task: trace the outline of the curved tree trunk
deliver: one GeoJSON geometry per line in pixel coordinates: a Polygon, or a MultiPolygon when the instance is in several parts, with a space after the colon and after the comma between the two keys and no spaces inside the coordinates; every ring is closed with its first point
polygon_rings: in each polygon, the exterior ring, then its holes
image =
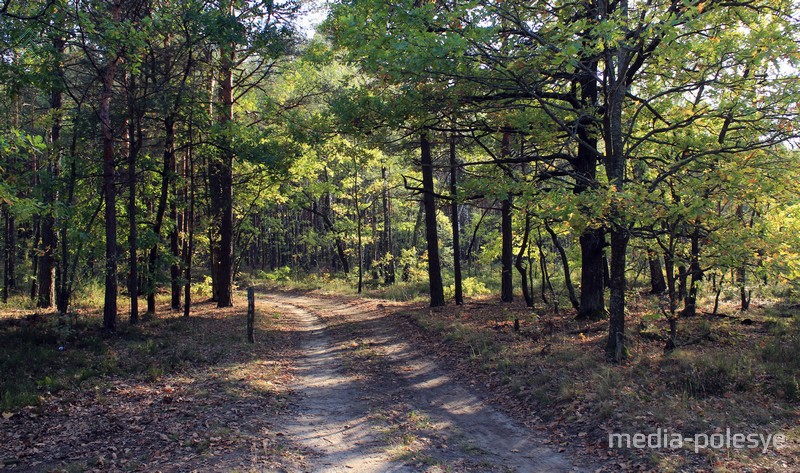
{"type": "Polygon", "coordinates": [[[515,261],[515,266],[521,277],[521,288],[527,307],[533,307],[534,305],[531,289],[528,283],[528,278],[527,269],[524,263],[524,257],[529,245],[529,240],[531,225],[531,220],[530,215],[526,213],[525,220],[525,225],[523,233],[523,239],[515,261]]]}
{"type": "Polygon", "coordinates": [[[544,222],[545,229],[549,234],[553,243],[559,254],[561,260],[565,278],[565,285],[567,289],[570,302],[573,308],[580,313],[580,307],[576,296],[574,287],[571,278],[571,274],[569,266],[569,261],[565,251],[555,232],[552,229],[547,222],[544,222]]]}

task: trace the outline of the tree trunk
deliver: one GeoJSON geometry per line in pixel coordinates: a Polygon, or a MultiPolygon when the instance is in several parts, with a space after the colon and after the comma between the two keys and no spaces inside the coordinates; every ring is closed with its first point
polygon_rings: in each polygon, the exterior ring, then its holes
{"type": "MultiPolygon", "coordinates": [[[[61,223],[59,230],[61,234],[60,241],[60,263],[57,267],[57,285],[56,304],[58,312],[63,314],[67,313],[71,295],[72,282],[70,277],[71,271],[69,244],[68,234],[70,223],[70,219],[64,218],[61,223]]],[[[76,151],[78,138],[78,134],[73,134],[70,146],[69,157],[69,168],[68,178],[66,182],[66,192],[65,207],[68,209],[74,205],[74,194],[77,176],[76,167],[76,151]]],[[[79,103],[76,116],[80,116],[81,108],[79,103]]]]}
{"type": "Polygon", "coordinates": [[[391,199],[387,176],[387,170],[384,165],[381,170],[382,184],[383,236],[382,234],[382,247],[383,257],[386,261],[384,264],[384,284],[395,284],[395,263],[393,251],[391,217],[391,199]]]}
{"type": "Polygon", "coordinates": [[[611,296],[609,306],[610,317],[609,324],[609,336],[606,351],[607,355],[619,362],[628,355],[625,345],[625,292],[626,288],[625,271],[627,246],[629,237],[626,230],[621,228],[611,228],[611,263],[610,274],[611,296]]]}
{"type": "Polygon", "coordinates": [[[358,294],[362,294],[363,280],[363,268],[364,264],[363,257],[362,230],[362,224],[361,211],[359,205],[358,180],[358,169],[359,167],[356,158],[353,158],[354,166],[354,177],[353,192],[354,204],[357,222],[357,247],[358,269],[358,281],[357,290],[358,294]]]}
{"type": "Polygon", "coordinates": [[[690,317],[696,315],[696,303],[698,282],[702,279],[702,272],[699,261],[700,253],[700,229],[699,224],[696,224],[690,239],[691,241],[691,249],[689,274],[690,278],[689,288],[684,303],[683,316],[690,317]]]}
{"type": "Polygon", "coordinates": [[[547,261],[544,252],[542,238],[540,230],[536,243],[538,250],[541,275],[541,284],[540,286],[541,298],[544,304],[548,305],[549,301],[546,294],[548,286],[552,295],[554,291],[549,276],[547,268],[547,261]]]}
{"type": "MultiPolygon", "coordinates": [[[[513,237],[512,216],[511,212],[512,208],[512,198],[509,193],[501,202],[501,301],[508,303],[513,302],[513,237]]],[[[510,133],[506,132],[502,136],[501,153],[501,157],[506,158],[510,156],[510,133]]]]}
{"type": "MultiPolygon", "coordinates": [[[[217,121],[223,131],[223,136],[218,155],[213,157],[209,165],[210,198],[214,223],[219,230],[219,240],[215,239],[212,250],[215,254],[212,275],[216,288],[217,306],[221,308],[233,306],[232,290],[233,276],[233,215],[232,211],[233,197],[233,165],[234,155],[231,138],[228,132],[233,118],[233,70],[235,58],[235,44],[222,44],[221,49],[219,92],[219,104],[217,112],[217,121]]],[[[228,1],[221,4],[221,13],[233,21],[233,3],[228,1]]]]}
{"type": "Polygon", "coordinates": [[[189,208],[188,215],[185,221],[185,225],[188,231],[188,236],[184,241],[184,267],[185,271],[184,292],[184,316],[188,317],[190,313],[192,301],[191,297],[192,265],[192,260],[194,248],[195,189],[195,180],[194,157],[192,122],[190,118],[189,129],[188,168],[188,180],[189,208]]]}
{"type": "Polygon", "coordinates": [[[449,155],[450,173],[451,214],[451,221],[453,248],[454,279],[455,291],[454,297],[456,305],[463,305],[463,294],[461,264],[460,230],[459,227],[459,207],[457,198],[458,178],[458,164],[456,150],[456,141],[455,134],[451,134],[450,139],[450,151],[449,155]]]}
{"type": "Polygon", "coordinates": [[[149,252],[148,263],[147,313],[151,318],[156,312],[156,289],[157,273],[159,268],[158,259],[159,244],[169,195],[169,190],[175,174],[175,132],[174,115],[168,113],[164,118],[165,139],[162,163],[162,174],[159,198],[153,229],[156,240],[149,252]]]}
{"type": "Polygon", "coordinates": [[[565,278],[565,285],[567,289],[570,302],[574,310],[580,314],[580,307],[571,278],[569,263],[566,253],[557,236],[546,221],[544,224],[546,230],[549,234],[553,243],[559,254],[561,260],[565,278]]]}
{"type": "MultiPolygon", "coordinates": [[[[118,59],[111,59],[104,69],[102,76],[102,88],[98,113],[100,118],[102,133],[103,165],[103,179],[105,203],[105,295],[104,300],[103,323],[104,328],[109,331],[114,331],[116,327],[117,305],[117,260],[118,256],[117,243],[117,223],[115,177],[114,152],[114,132],[112,127],[110,111],[111,101],[118,59]]],[[[120,5],[115,3],[112,15],[115,19],[119,18],[120,5]]]]}
{"type": "Polygon", "coordinates": [[[581,234],[579,238],[581,250],[581,291],[578,312],[576,319],[596,321],[606,317],[604,294],[606,278],[606,263],[604,258],[605,230],[601,228],[587,228],[581,234]]]}
{"type": "MultiPolygon", "coordinates": [[[[618,50],[608,53],[615,56],[616,61],[607,62],[606,66],[607,86],[606,93],[607,109],[605,117],[606,129],[606,174],[610,185],[616,194],[623,192],[627,157],[624,145],[623,105],[628,91],[626,81],[629,57],[626,48],[619,46],[618,50]]],[[[625,329],[626,254],[629,240],[628,223],[624,209],[615,201],[611,203],[611,250],[610,273],[609,333],[605,354],[618,362],[628,355],[625,343],[625,329]]],[[[623,17],[627,17],[628,11],[627,0],[623,0],[618,7],[623,17]]]]}
{"type": "Polygon", "coordinates": [[[648,263],[650,272],[651,290],[651,294],[663,294],[667,289],[667,285],[664,276],[659,257],[652,255],[648,255],[648,263]]]}
{"type": "Polygon", "coordinates": [[[425,225],[428,256],[428,268],[430,292],[430,307],[437,307],[445,305],[438,242],[437,222],[433,178],[433,168],[431,148],[427,133],[423,132],[420,138],[423,194],[423,201],[425,212],[425,225]]]}
{"type": "MultiPolygon", "coordinates": [[[[582,60],[583,65],[579,80],[581,106],[586,110],[577,118],[578,149],[575,164],[577,177],[573,192],[579,194],[589,190],[596,182],[597,162],[599,153],[597,147],[598,141],[596,127],[591,119],[598,102],[598,89],[596,75],[598,66],[597,59],[593,56],[582,60]]],[[[589,226],[579,236],[581,251],[581,289],[577,320],[599,320],[606,317],[604,296],[605,284],[604,278],[605,264],[603,251],[605,244],[605,228],[589,226]]],[[[587,16],[594,17],[596,12],[588,12],[587,16]]]]}
{"type": "MultiPolygon", "coordinates": [[[[45,198],[50,205],[46,214],[41,222],[42,251],[39,260],[39,267],[37,276],[38,292],[37,306],[41,308],[49,308],[56,304],[56,265],[55,256],[58,245],[57,235],[55,230],[56,222],[55,204],[58,200],[55,184],[60,175],[62,149],[61,144],[62,119],[61,110],[63,103],[62,85],[58,83],[53,86],[50,98],[50,109],[53,119],[50,136],[50,158],[48,164],[48,177],[51,181],[45,187],[45,198]]],[[[61,77],[61,59],[64,53],[66,41],[58,34],[53,41],[54,51],[54,77],[61,77]]]]}
{"type": "Polygon", "coordinates": [[[8,203],[3,203],[2,206],[3,234],[4,238],[3,261],[4,261],[3,270],[4,275],[3,278],[2,301],[4,303],[8,303],[10,283],[9,285],[10,276],[9,263],[12,253],[12,237],[9,230],[10,226],[9,224],[10,214],[8,203]]]}
{"type": "Polygon", "coordinates": [[[129,236],[128,240],[129,248],[129,273],[128,286],[130,305],[130,312],[129,319],[131,324],[137,323],[139,318],[138,298],[139,292],[138,281],[139,277],[138,270],[138,229],[136,207],[136,163],[141,145],[141,131],[140,116],[134,95],[136,90],[135,76],[130,76],[128,85],[129,89],[128,94],[129,98],[128,109],[128,154],[127,158],[128,170],[128,214],[129,236]]]}
{"type": "Polygon", "coordinates": [[[524,256],[529,244],[529,240],[531,225],[531,219],[530,215],[526,213],[525,218],[525,225],[523,233],[523,239],[515,261],[515,266],[521,277],[521,288],[527,307],[533,307],[534,305],[531,289],[528,283],[528,278],[527,269],[524,263],[524,256]]]}
{"type": "Polygon", "coordinates": [[[170,249],[173,261],[170,268],[171,294],[171,310],[178,311],[181,307],[181,287],[179,282],[181,270],[179,262],[181,260],[180,247],[179,232],[183,224],[183,216],[178,213],[177,204],[177,190],[174,185],[174,179],[172,188],[175,190],[170,208],[170,219],[174,226],[170,234],[170,249]]]}

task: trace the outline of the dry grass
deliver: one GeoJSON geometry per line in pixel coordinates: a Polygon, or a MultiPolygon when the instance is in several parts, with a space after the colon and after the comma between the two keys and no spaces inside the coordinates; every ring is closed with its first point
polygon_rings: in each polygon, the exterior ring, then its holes
{"type": "Polygon", "coordinates": [[[293,464],[298,457],[271,428],[265,412],[276,413],[285,405],[290,374],[287,352],[293,349],[295,338],[292,325],[287,323],[270,307],[257,301],[256,344],[246,343],[244,303],[234,308],[218,309],[208,300],[195,304],[191,317],[183,317],[160,302],[157,318],[134,326],[122,321],[114,335],[102,331],[99,310],[83,310],[69,319],[52,314],[19,313],[5,316],[0,324],[0,358],[3,416],[0,420],[0,466],[14,467],[19,471],[85,471],[92,468],[154,471],[177,463],[201,470],[211,467],[223,470],[293,464]],[[113,437],[113,450],[108,440],[113,437]]]}
{"type": "Polygon", "coordinates": [[[427,338],[439,348],[443,340],[449,349],[447,357],[468,360],[459,367],[483,378],[487,385],[503,393],[499,401],[534,425],[543,423],[562,437],[564,444],[583,445],[604,461],[618,457],[619,470],[698,471],[798,471],[800,467],[800,438],[797,379],[800,366],[800,327],[795,314],[777,313],[773,306],[756,307],[743,316],[727,305],[720,310],[734,316],[718,317],[703,315],[680,321],[680,348],[665,353],[666,321],[648,314],[649,299],[643,296],[632,305],[627,322],[631,359],[618,366],[603,358],[607,322],[577,323],[570,312],[557,313],[532,311],[518,304],[504,305],[488,300],[473,300],[463,307],[449,306],[440,311],[416,310],[410,315],[432,336],[427,338]],[[609,450],[608,433],[653,433],[659,428],[691,436],[697,433],[735,432],[750,433],[780,433],[788,436],[789,444],[778,451],[705,449],[696,454],[691,447],[680,450],[609,450]],[[513,318],[520,319],[520,333],[513,332],[513,318]]]}

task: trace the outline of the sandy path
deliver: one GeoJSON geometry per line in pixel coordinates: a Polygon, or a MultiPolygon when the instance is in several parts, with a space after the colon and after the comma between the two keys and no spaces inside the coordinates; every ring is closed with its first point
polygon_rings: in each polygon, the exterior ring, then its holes
{"type": "Polygon", "coordinates": [[[489,471],[545,472],[584,471],[571,463],[564,454],[553,451],[531,432],[484,402],[465,385],[454,379],[432,361],[424,357],[404,340],[404,333],[392,323],[393,311],[376,302],[321,296],[274,294],[259,294],[261,298],[295,321],[305,334],[302,350],[304,355],[296,364],[298,398],[292,412],[281,423],[287,438],[305,452],[306,472],[388,472],[489,471]],[[354,356],[357,349],[367,356],[354,356]],[[403,432],[402,441],[398,441],[398,432],[403,432]]]}
{"type": "Polygon", "coordinates": [[[307,334],[300,347],[305,356],[295,362],[297,381],[295,389],[299,397],[291,415],[284,418],[281,426],[287,437],[298,445],[307,453],[308,471],[330,473],[347,471],[354,472],[413,472],[400,462],[392,462],[384,452],[380,437],[376,436],[368,421],[369,406],[356,378],[341,371],[341,356],[321,320],[297,304],[310,301],[305,299],[285,303],[281,298],[268,297],[269,302],[286,315],[295,319],[299,330],[307,334]]]}

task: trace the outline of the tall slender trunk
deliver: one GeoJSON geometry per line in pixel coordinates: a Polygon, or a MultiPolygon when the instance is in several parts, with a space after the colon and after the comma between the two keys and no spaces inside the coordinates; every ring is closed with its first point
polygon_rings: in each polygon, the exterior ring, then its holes
{"type": "Polygon", "coordinates": [[[358,280],[357,291],[360,295],[362,293],[363,279],[363,268],[364,264],[363,257],[362,230],[362,218],[359,200],[358,181],[358,163],[355,157],[353,158],[354,166],[354,175],[353,194],[357,225],[357,247],[358,269],[358,280]]]}
{"type": "Polygon", "coordinates": [[[135,97],[136,89],[136,78],[132,74],[129,78],[128,105],[128,154],[127,158],[128,172],[128,219],[129,233],[128,237],[129,265],[128,292],[129,290],[130,309],[129,320],[132,325],[139,321],[139,309],[138,302],[139,290],[138,281],[139,277],[138,268],[138,230],[136,206],[136,163],[141,143],[139,139],[141,135],[140,117],[135,97]]]}
{"type": "Polygon", "coordinates": [[[437,307],[445,305],[438,241],[436,210],[433,179],[433,168],[431,148],[427,132],[423,132],[420,137],[423,196],[423,201],[425,212],[425,226],[428,255],[428,268],[430,292],[430,307],[437,307]]]}
{"type": "MultiPolygon", "coordinates": [[[[117,261],[118,257],[117,240],[117,223],[116,202],[114,150],[114,132],[111,121],[110,108],[118,59],[111,59],[104,69],[102,75],[102,89],[98,111],[102,130],[103,168],[103,180],[105,203],[105,295],[104,300],[103,323],[104,328],[109,331],[114,331],[116,327],[117,305],[117,261]]],[[[119,18],[120,5],[115,3],[113,15],[115,19],[119,18]]]]}
{"type": "Polygon", "coordinates": [[[512,226],[511,203],[511,197],[509,196],[501,201],[501,301],[508,303],[513,302],[513,248],[512,243],[513,239],[512,226]]]}
{"type": "MultiPolygon", "coordinates": [[[[59,239],[60,245],[60,260],[57,266],[57,284],[56,305],[59,312],[63,314],[67,313],[71,295],[71,290],[72,282],[70,279],[71,270],[68,231],[69,233],[70,219],[65,217],[60,223],[59,231],[61,235],[59,239]]],[[[67,209],[71,208],[74,204],[75,196],[74,197],[77,176],[76,163],[76,154],[78,135],[73,133],[70,145],[68,157],[69,157],[68,177],[66,181],[66,196],[64,204],[67,209]]],[[[80,114],[81,108],[80,103],[77,108],[75,121],[80,114]]]]}
{"type": "MultiPolygon", "coordinates": [[[[501,301],[508,303],[513,302],[513,245],[512,208],[512,197],[509,192],[501,202],[501,301]]],[[[501,158],[508,158],[510,155],[510,133],[504,132],[502,137],[501,154],[501,158]]]]}
{"type": "Polygon", "coordinates": [[[458,180],[458,165],[456,149],[456,138],[454,132],[450,137],[449,161],[450,167],[450,183],[451,205],[451,222],[452,232],[455,294],[455,304],[462,305],[464,301],[463,296],[461,261],[460,231],[459,226],[459,207],[457,198],[458,180]]]}
{"type": "Polygon", "coordinates": [[[395,263],[393,251],[391,217],[391,199],[388,182],[386,166],[382,166],[381,172],[382,182],[382,199],[383,221],[382,248],[383,256],[386,261],[384,264],[384,284],[395,284],[395,263]]]}
{"type": "MultiPolygon", "coordinates": [[[[50,99],[50,111],[53,117],[53,122],[51,126],[49,158],[47,175],[50,182],[45,187],[45,199],[50,205],[41,222],[42,251],[39,260],[39,267],[37,276],[38,290],[37,306],[41,308],[49,308],[56,304],[56,263],[55,256],[58,245],[58,241],[55,229],[56,223],[56,204],[58,197],[55,184],[60,175],[62,150],[61,141],[62,121],[61,110],[63,103],[63,96],[61,84],[57,83],[52,89],[50,99]]],[[[58,35],[53,41],[54,51],[54,77],[61,77],[61,59],[65,49],[66,41],[58,35]]]]}
{"type": "Polygon", "coordinates": [[[4,242],[3,259],[4,263],[3,274],[2,303],[8,303],[10,284],[10,275],[9,262],[12,254],[12,237],[9,231],[10,227],[9,223],[10,215],[9,207],[7,203],[2,203],[2,210],[3,230],[4,242]]]}
{"type": "Polygon", "coordinates": [[[156,285],[158,268],[158,255],[159,245],[171,184],[174,180],[175,174],[175,132],[174,115],[168,114],[164,117],[165,140],[162,164],[162,173],[160,193],[153,229],[156,239],[149,252],[148,265],[147,312],[148,316],[154,316],[156,312],[156,304],[155,295],[157,291],[156,285]]]}
{"type": "Polygon", "coordinates": [[[189,136],[189,145],[187,153],[188,169],[188,182],[189,206],[188,215],[185,221],[188,236],[184,241],[184,268],[185,272],[184,291],[184,316],[189,317],[192,303],[191,296],[192,267],[194,247],[195,207],[195,177],[194,158],[193,135],[193,124],[190,117],[188,134],[189,136]]]}
{"type": "Polygon", "coordinates": [[[175,311],[180,310],[181,306],[181,288],[179,280],[181,271],[179,263],[181,259],[179,233],[182,227],[184,216],[178,212],[177,205],[177,190],[174,184],[173,178],[173,199],[170,208],[170,219],[173,224],[173,227],[170,233],[170,250],[173,262],[170,267],[171,295],[171,309],[175,311]]]}
{"type": "MultiPolygon", "coordinates": [[[[606,101],[607,105],[606,120],[606,172],[609,183],[617,194],[623,192],[627,157],[624,147],[624,139],[623,106],[628,89],[626,82],[628,70],[629,54],[623,42],[614,49],[607,50],[606,73],[606,101]]],[[[625,211],[614,199],[611,205],[611,251],[610,274],[609,335],[606,347],[606,355],[619,362],[628,355],[625,343],[625,322],[626,256],[629,239],[629,231],[625,211]]],[[[627,0],[622,0],[618,7],[623,18],[627,17],[628,11],[627,0]]]]}
{"type": "MultiPolygon", "coordinates": [[[[216,111],[218,124],[224,131],[218,155],[213,157],[209,165],[210,194],[213,220],[219,232],[219,239],[214,239],[212,250],[214,254],[212,271],[212,275],[216,289],[217,306],[221,308],[233,306],[232,284],[233,280],[233,168],[234,154],[230,135],[227,131],[233,119],[233,70],[235,58],[235,44],[221,44],[220,58],[219,103],[216,111]]],[[[233,19],[233,4],[229,0],[221,4],[221,14],[233,19]]]]}

